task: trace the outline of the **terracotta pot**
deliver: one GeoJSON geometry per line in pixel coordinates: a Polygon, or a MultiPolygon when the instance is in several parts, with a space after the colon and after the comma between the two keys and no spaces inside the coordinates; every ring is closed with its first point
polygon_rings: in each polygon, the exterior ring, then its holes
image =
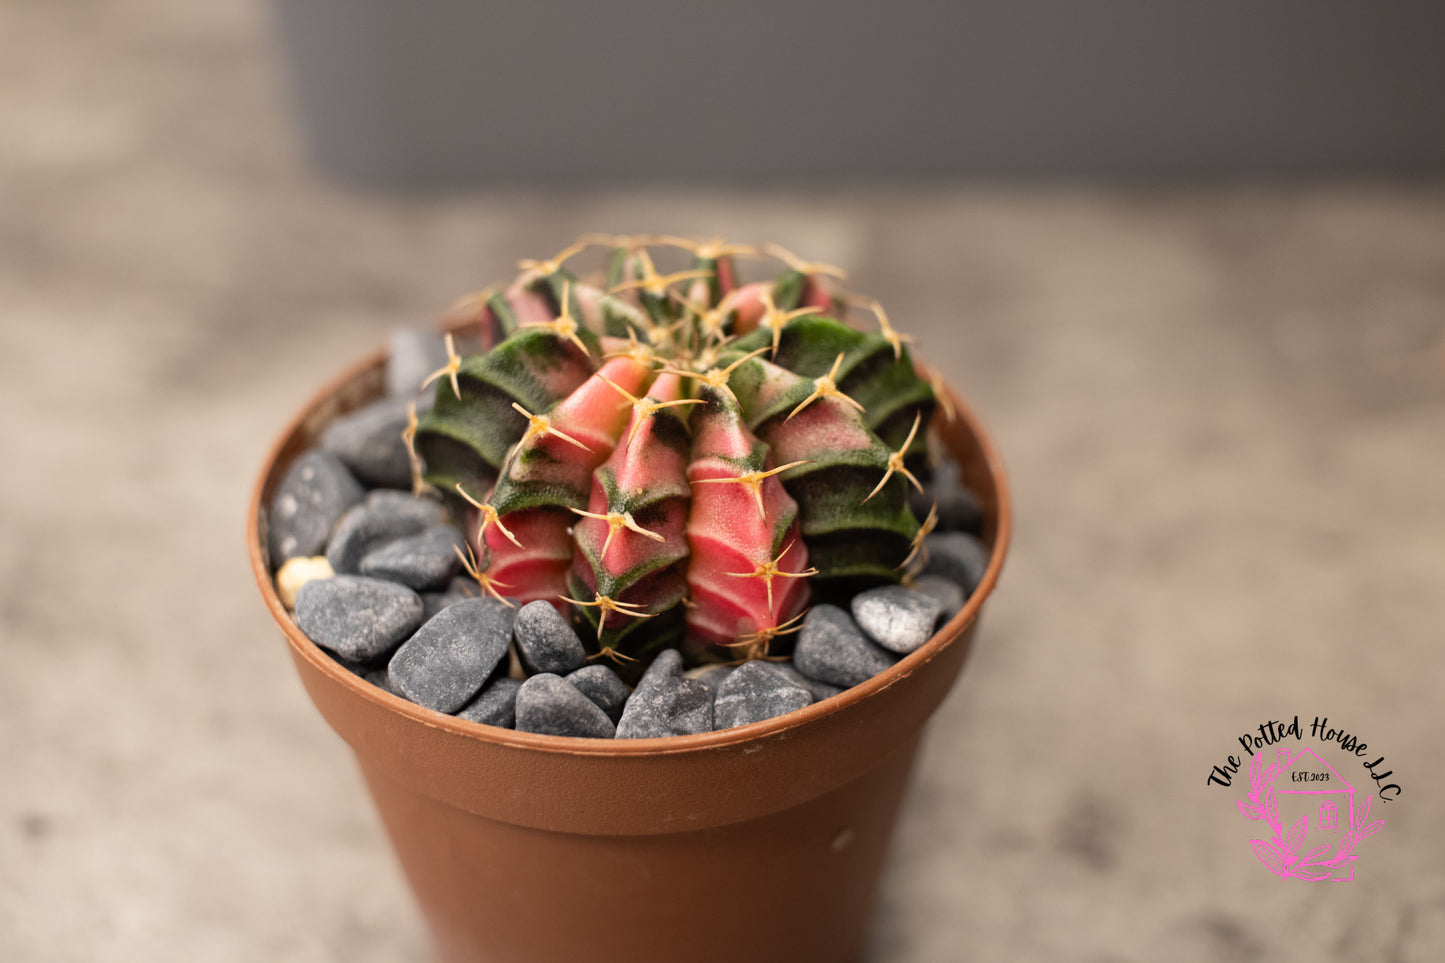
{"type": "Polygon", "coordinates": [[[1010,506],[1000,461],[970,411],[953,398],[958,415],[939,432],[985,505],[992,558],[982,582],[965,607],[922,648],[864,684],[798,712],[737,729],[685,737],[616,741],[549,737],[477,725],[416,706],[372,686],[343,668],[301,634],[274,592],[266,551],[264,506],[291,460],[309,447],[332,417],[381,394],[383,356],[377,353],[330,384],[289,425],[267,459],[252,498],[246,535],[257,586],[286,639],[307,692],[330,725],[351,745],[444,961],[849,960],[861,953],[873,893],[924,725],[951,687],[965,660],[984,603],[997,582],[1009,539],[1010,506]]]}

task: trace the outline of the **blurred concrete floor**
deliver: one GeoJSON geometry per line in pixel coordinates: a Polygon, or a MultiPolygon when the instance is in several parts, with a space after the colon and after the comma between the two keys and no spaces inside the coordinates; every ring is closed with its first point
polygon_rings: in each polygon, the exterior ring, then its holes
{"type": "Polygon", "coordinates": [[[0,5],[0,870],[0,958],[9,961],[390,961],[423,957],[426,940],[346,749],[308,705],[250,581],[241,541],[244,501],[265,449],[286,416],[329,374],[378,343],[391,325],[423,321],[457,294],[505,274],[517,255],[546,255],[582,230],[662,230],[778,241],[853,269],[856,286],[878,295],[989,422],[1011,467],[1018,503],[1017,543],[971,664],[935,724],[874,920],[876,960],[1438,960],[1445,956],[1445,743],[1439,738],[1445,645],[1445,184],[1352,184],[1195,189],[967,188],[494,190],[454,196],[376,197],[331,187],[303,171],[256,5],[149,0],[143,4],[57,3],[0,5]],[[1281,882],[1255,863],[1231,792],[1204,784],[1246,729],[1292,714],[1327,715],[1385,755],[1403,789],[1348,887],[1281,882]]]}

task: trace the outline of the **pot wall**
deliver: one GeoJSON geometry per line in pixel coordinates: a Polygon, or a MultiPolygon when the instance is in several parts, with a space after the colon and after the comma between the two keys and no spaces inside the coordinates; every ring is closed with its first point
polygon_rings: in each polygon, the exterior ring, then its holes
{"type": "Polygon", "coordinates": [[[262,595],[285,634],[304,685],[323,716],[352,747],[442,955],[449,960],[851,959],[860,951],[872,895],[923,726],[947,693],[965,660],[982,606],[997,579],[1008,540],[1009,505],[997,460],[969,411],[954,399],[959,416],[939,431],[988,511],[985,538],[995,546],[989,569],[967,606],[925,646],[871,681],[802,711],[735,730],[669,739],[617,741],[552,738],[480,726],[420,708],[375,688],[345,670],[301,634],[271,589],[262,507],[288,464],[336,413],[363,403],[380,389],[379,354],[326,388],[282,436],[257,485],[248,537],[262,595]]]}
{"type": "Polygon", "coordinates": [[[362,762],[363,773],[444,960],[551,961],[582,959],[604,961],[764,961],[845,960],[855,958],[862,946],[872,897],[919,740],[915,736],[897,747],[878,767],[840,788],[757,819],[707,829],[640,836],[584,835],[550,832],[482,818],[419,793],[362,762]]]}

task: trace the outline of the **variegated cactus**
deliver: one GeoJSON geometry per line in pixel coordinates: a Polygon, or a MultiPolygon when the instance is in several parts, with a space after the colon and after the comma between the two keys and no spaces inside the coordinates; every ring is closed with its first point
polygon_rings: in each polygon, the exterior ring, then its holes
{"type": "Polygon", "coordinates": [[[418,487],[441,491],[466,513],[475,553],[468,566],[488,593],[522,601],[545,599],[582,621],[600,653],[623,660],[684,641],[695,654],[733,660],[767,655],[799,622],[808,603],[900,578],[930,525],[910,511],[906,489],[923,463],[935,395],[877,302],[832,294],[829,278],[843,277],[836,268],[802,262],[784,250],[669,238],[584,238],[548,261],[522,261],[522,274],[504,290],[483,292],[460,301],[448,321],[475,323],[479,352],[462,358],[448,341],[450,362],[434,375],[436,403],[409,428],[418,487]],[[772,280],[741,284],[737,259],[775,257],[784,269],[772,280]],[[567,266],[594,245],[608,249],[596,278],[576,276],[567,266]],[[665,275],[653,264],[664,248],[689,254],[690,267],[665,275]],[[837,319],[849,304],[867,309],[869,330],[856,330],[837,319]]]}

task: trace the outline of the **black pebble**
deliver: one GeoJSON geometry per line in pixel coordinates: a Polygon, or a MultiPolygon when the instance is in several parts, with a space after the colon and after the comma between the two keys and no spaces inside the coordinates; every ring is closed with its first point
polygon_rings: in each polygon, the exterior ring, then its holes
{"type": "Polygon", "coordinates": [[[523,682],[516,695],[516,728],[521,731],[551,735],[599,738],[612,738],[615,732],[614,724],[599,706],[561,677],[550,673],[543,673],[532,677],[523,682]]]}
{"type": "Polygon", "coordinates": [[[524,605],[518,612],[514,628],[514,636],[523,666],[529,674],[546,673],[565,675],[586,665],[586,652],[574,629],[550,602],[537,600],[524,605]]]}
{"type": "Polygon", "coordinates": [[[362,503],[349,510],[336,525],[326,549],[326,557],[337,574],[353,574],[358,572],[361,559],[381,546],[398,539],[418,534],[433,526],[444,524],[446,520],[445,512],[439,504],[430,500],[417,498],[408,492],[372,491],[362,503]]]}
{"type": "Polygon", "coordinates": [[[712,729],[712,689],[706,683],[681,676],[682,656],[676,649],[667,649],[660,653],[649,667],[628,699],[617,727],[617,738],[645,738],[706,732],[712,729]]]}
{"type": "Polygon", "coordinates": [[[619,721],[630,692],[629,688],[611,668],[604,665],[596,664],[579,668],[565,677],[567,681],[600,707],[614,723],[619,721]]]}
{"type": "Polygon", "coordinates": [[[338,458],[325,452],[311,451],[298,457],[290,466],[272,496],[267,517],[269,554],[272,566],[278,567],[290,558],[316,556],[324,550],[333,529],[340,518],[363,498],[364,490],[338,458]]]}
{"type": "Polygon", "coordinates": [[[448,607],[427,622],[399,648],[389,663],[390,678],[398,693],[413,702],[444,713],[454,713],[473,698],[506,655],[511,637],[513,610],[495,599],[479,598],[461,601],[448,607]]]}
{"type": "Polygon", "coordinates": [[[482,724],[503,728],[515,728],[515,704],[517,692],[523,683],[519,680],[502,677],[485,686],[476,698],[457,713],[457,717],[482,724]]]}
{"type": "Polygon", "coordinates": [[[307,582],[298,592],[296,612],[297,625],[314,642],[353,662],[366,662],[384,654],[407,638],[422,623],[423,609],[421,599],[414,591],[392,582],[359,576],[341,576],[307,582]]]}
{"type": "Polygon", "coordinates": [[[358,564],[359,573],[398,582],[418,591],[441,589],[461,567],[461,557],[456,550],[464,546],[461,534],[450,526],[440,525],[428,529],[418,534],[391,541],[367,553],[358,564]]]}
{"type": "Polygon", "coordinates": [[[785,676],[758,662],[748,662],[739,667],[724,680],[718,689],[714,706],[714,725],[718,730],[747,725],[800,709],[812,704],[814,699],[808,690],[789,681],[785,676]]]}
{"type": "Polygon", "coordinates": [[[467,598],[480,597],[482,593],[478,583],[467,577],[459,576],[451,579],[444,591],[423,593],[424,613],[426,621],[450,605],[467,598]]]}
{"type": "Polygon", "coordinates": [[[866,637],[846,611],[827,604],[819,604],[810,609],[799,634],[794,654],[794,666],[804,675],[822,682],[847,688],[861,683],[894,664],[896,657],[866,637]]]}
{"type": "Polygon", "coordinates": [[[966,593],[971,594],[976,589],[988,566],[990,554],[988,548],[974,536],[961,532],[931,533],[924,542],[930,560],[924,570],[925,574],[940,575],[961,586],[966,593]]]}
{"type": "Polygon", "coordinates": [[[359,480],[370,486],[382,488],[409,489],[411,485],[411,462],[402,436],[408,422],[407,399],[386,398],[337,418],[324,431],[320,440],[321,448],[339,458],[359,480]]]}

